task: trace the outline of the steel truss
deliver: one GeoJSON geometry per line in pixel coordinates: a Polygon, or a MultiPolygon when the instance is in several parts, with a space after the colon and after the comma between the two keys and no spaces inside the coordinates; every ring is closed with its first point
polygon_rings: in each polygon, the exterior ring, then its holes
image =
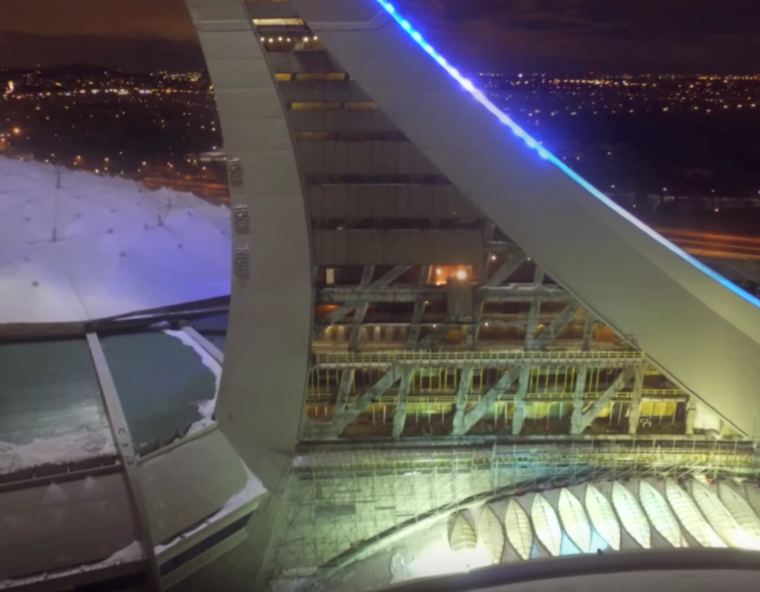
{"type": "Polygon", "coordinates": [[[262,577],[296,579],[301,583],[301,589],[314,589],[358,561],[369,557],[410,534],[438,522],[453,513],[497,499],[543,489],[605,479],[622,479],[654,476],[681,478],[699,475],[720,478],[760,479],[760,459],[752,442],[691,441],[631,439],[625,442],[603,441],[561,442],[537,445],[522,441],[508,446],[441,448],[431,444],[423,448],[306,448],[296,457],[262,577]]]}

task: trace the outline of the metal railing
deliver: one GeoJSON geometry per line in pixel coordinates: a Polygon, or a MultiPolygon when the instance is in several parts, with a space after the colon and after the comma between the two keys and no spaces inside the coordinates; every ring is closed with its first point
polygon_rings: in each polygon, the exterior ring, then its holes
{"type": "Polygon", "coordinates": [[[313,368],[324,369],[352,369],[388,367],[394,365],[416,367],[484,367],[501,368],[518,365],[531,364],[546,366],[582,364],[592,366],[620,367],[647,363],[644,352],[634,351],[538,351],[508,350],[460,351],[440,351],[399,351],[356,353],[351,352],[331,353],[314,353],[313,368]]]}

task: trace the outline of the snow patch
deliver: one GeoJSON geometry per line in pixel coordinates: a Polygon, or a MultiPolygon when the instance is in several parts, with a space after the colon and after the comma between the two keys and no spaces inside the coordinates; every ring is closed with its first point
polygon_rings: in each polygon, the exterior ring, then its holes
{"type": "Polygon", "coordinates": [[[184,532],[172,540],[165,544],[156,545],[155,552],[157,555],[162,553],[184,540],[189,538],[200,532],[209,526],[235,511],[244,505],[266,493],[266,489],[258,477],[252,473],[243,465],[247,478],[246,484],[239,492],[230,497],[222,508],[195,528],[184,532]]]}
{"type": "Polygon", "coordinates": [[[114,454],[116,453],[110,429],[105,425],[96,430],[83,429],[65,435],[48,438],[37,438],[28,444],[16,445],[0,441],[0,474],[6,474],[43,465],[53,465],[73,463],[92,458],[114,454]]]}
{"type": "Polygon", "coordinates": [[[140,541],[133,541],[130,545],[116,552],[107,559],[100,563],[103,565],[117,565],[139,561],[145,558],[143,547],[140,541]]]}
{"type": "Polygon", "coordinates": [[[201,359],[202,363],[215,375],[215,391],[212,399],[201,401],[197,403],[197,409],[202,418],[191,425],[187,433],[188,436],[193,434],[213,424],[213,416],[220,387],[222,371],[222,367],[213,357],[185,332],[180,330],[163,329],[163,333],[179,340],[186,346],[191,347],[201,359]]]}
{"type": "Polygon", "coordinates": [[[77,567],[51,572],[45,572],[22,578],[0,580],[0,590],[23,587],[34,584],[38,582],[53,580],[73,575],[85,573],[128,563],[138,562],[145,559],[145,554],[142,545],[139,541],[133,541],[130,545],[117,551],[108,558],[98,562],[85,564],[77,567]]]}

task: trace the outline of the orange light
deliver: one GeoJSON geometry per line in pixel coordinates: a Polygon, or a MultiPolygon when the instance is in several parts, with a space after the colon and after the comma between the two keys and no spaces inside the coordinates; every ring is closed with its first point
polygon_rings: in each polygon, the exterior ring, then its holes
{"type": "Polygon", "coordinates": [[[456,278],[459,280],[465,280],[467,277],[467,273],[463,270],[458,270],[456,273],[456,278]]]}
{"type": "Polygon", "coordinates": [[[19,135],[21,133],[21,129],[18,127],[14,127],[12,130],[15,135],[19,135]]]}
{"type": "Polygon", "coordinates": [[[437,268],[436,270],[436,274],[440,275],[442,272],[441,268],[437,268]]]}

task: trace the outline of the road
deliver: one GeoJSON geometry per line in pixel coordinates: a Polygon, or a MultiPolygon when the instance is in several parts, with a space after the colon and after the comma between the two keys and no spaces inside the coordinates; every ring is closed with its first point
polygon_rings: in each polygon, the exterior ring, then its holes
{"type": "Polygon", "coordinates": [[[665,228],[656,228],[658,232],[690,254],[702,258],[754,261],[760,261],[760,236],[756,237],[679,229],[665,228]]]}

